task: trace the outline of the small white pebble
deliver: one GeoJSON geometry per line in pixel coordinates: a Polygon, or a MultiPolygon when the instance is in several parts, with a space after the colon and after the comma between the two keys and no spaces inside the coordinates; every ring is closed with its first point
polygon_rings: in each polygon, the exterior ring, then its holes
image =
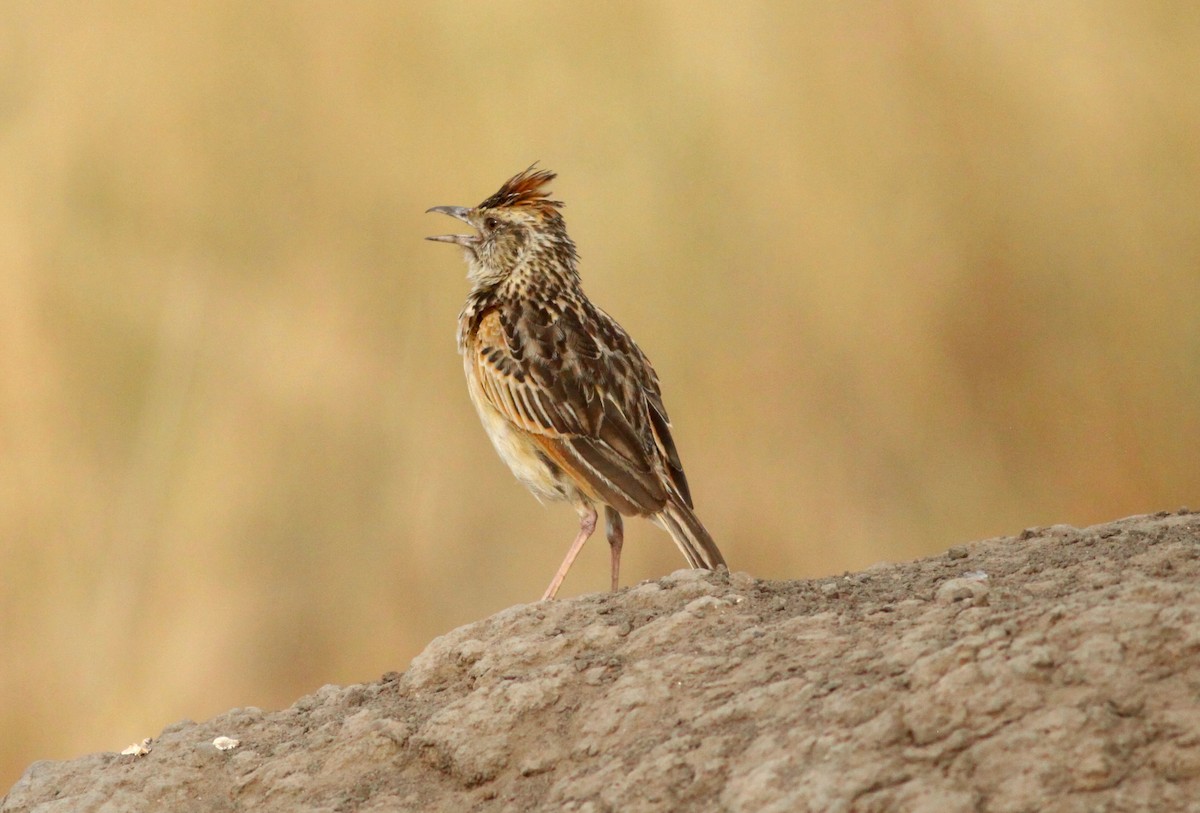
{"type": "Polygon", "coordinates": [[[963,577],[945,581],[936,589],[934,598],[936,602],[947,605],[961,603],[965,606],[984,606],[988,604],[989,583],[986,579],[970,578],[963,577]]]}
{"type": "Polygon", "coordinates": [[[121,755],[139,756],[143,756],[150,752],[149,746],[151,742],[151,738],[145,738],[139,743],[135,743],[127,747],[121,751],[121,755]]]}
{"type": "Polygon", "coordinates": [[[974,571],[969,571],[962,574],[961,578],[977,581],[986,581],[990,578],[988,572],[980,570],[976,570],[974,571]]]}
{"type": "Polygon", "coordinates": [[[698,617],[707,614],[708,611],[715,608],[721,608],[728,605],[721,600],[713,596],[705,595],[692,600],[683,608],[683,612],[686,612],[698,617]]]}
{"type": "Polygon", "coordinates": [[[213,741],[213,746],[220,751],[225,751],[233,749],[240,745],[240,741],[236,739],[225,736],[218,736],[213,741]]]}

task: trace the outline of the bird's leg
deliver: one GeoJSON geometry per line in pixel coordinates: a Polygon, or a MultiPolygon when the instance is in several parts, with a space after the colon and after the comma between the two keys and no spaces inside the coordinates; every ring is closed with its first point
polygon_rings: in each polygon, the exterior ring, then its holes
{"type": "Polygon", "coordinates": [[[595,530],[597,519],[597,513],[594,507],[590,505],[579,506],[580,518],[580,530],[567,553],[541,600],[553,599],[571,566],[585,543],[595,530]]]}
{"type": "Polygon", "coordinates": [[[610,545],[611,567],[611,588],[614,592],[618,590],[619,582],[620,559],[623,542],[623,523],[621,515],[611,506],[605,506],[606,528],[607,539],[610,545]]]}

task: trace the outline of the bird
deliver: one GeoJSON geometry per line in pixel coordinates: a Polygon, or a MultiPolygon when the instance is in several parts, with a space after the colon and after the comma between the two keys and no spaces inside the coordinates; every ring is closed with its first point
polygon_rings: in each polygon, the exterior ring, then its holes
{"type": "Polygon", "coordinates": [[[473,228],[474,233],[431,236],[425,239],[460,246],[466,261],[470,291],[458,319],[457,348],[463,359],[469,395],[496,451],[515,475],[539,500],[568,502],[579,514],[579,530],[542,598],[553,600],[580,550],[596,529],[599,507],[603,507],[610,554],[611,590],[618,590],[624,516],[646,516],[668,532],[692,568],[714,570],[728,566],[717,545],[697,516],[663,401],[659,379],[649,359],[619,323],[587,298],[581,283],[578,254],[562,215],[563,202],[551,199],[547,187],[558,175],[535,164],[511,178],[477,206],[434,206],[426,211],[458,218],[473,228]]]}

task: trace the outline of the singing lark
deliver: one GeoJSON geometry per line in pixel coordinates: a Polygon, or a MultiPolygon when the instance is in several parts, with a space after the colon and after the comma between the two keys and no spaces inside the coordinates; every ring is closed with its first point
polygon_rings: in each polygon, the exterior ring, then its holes
{"type": "Polygon", "coordinates": [[[557,175],[530,166],[476,207],[438,206],[426,211],[450,215],[472,226],[477,233],[427,237],[462,247],[472,288],[459,318],[458,348],[463,357],[469,395],[496,450],[515,475],[537,498],[570,502],[580,515],[580,529],[542,599],[553,599],[582,546],[596,529],[598,504],[604,507],[611,558],[612,590],[618,589],[624,515],[648,516],[669,533],[692,568],[716,569],[726,564],[718,548],[694,512],[688,485],[671,433],[657,375],[644,353],[614,319],[591,302],[582,290],[575,245],[568,235],[558,202],[544,189],[557,175]]]}

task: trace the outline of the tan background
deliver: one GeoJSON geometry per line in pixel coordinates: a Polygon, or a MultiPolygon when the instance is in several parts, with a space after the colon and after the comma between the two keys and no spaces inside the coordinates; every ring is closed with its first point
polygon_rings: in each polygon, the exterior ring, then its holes
{"type": "MultiPolygon", "coordinates": [[[[467,401],[452,335],[466,286],[457,252],[419,239],[447,226],[427,206],[476,203],[535,158],[554,170],[590,293],[634,334],[658,365],[699,510],[735,567],[769,579],[825,575],[1042,523],[1085,523],[1197,501],[1200,484],[1200,12],[1188,3],[979,3],[781,4],[672,2],[593,4],[5,3],[0,15],[0,786],[7,787],[32,759],[118,749],[182,717],[203,718],[236,705],[278,707],[326,682],[360,682],[400,668],[435,634],[539,595],[575,530],[569,508],[539,508],[495,458],[467,401]]],[[[626,580],[668,573],[683,562],[663,533],[641,521],[628,528],[626,580]]],[[[596,541],[573,570],[563,595],[605,588],[607,547],[596,541]]]]}

